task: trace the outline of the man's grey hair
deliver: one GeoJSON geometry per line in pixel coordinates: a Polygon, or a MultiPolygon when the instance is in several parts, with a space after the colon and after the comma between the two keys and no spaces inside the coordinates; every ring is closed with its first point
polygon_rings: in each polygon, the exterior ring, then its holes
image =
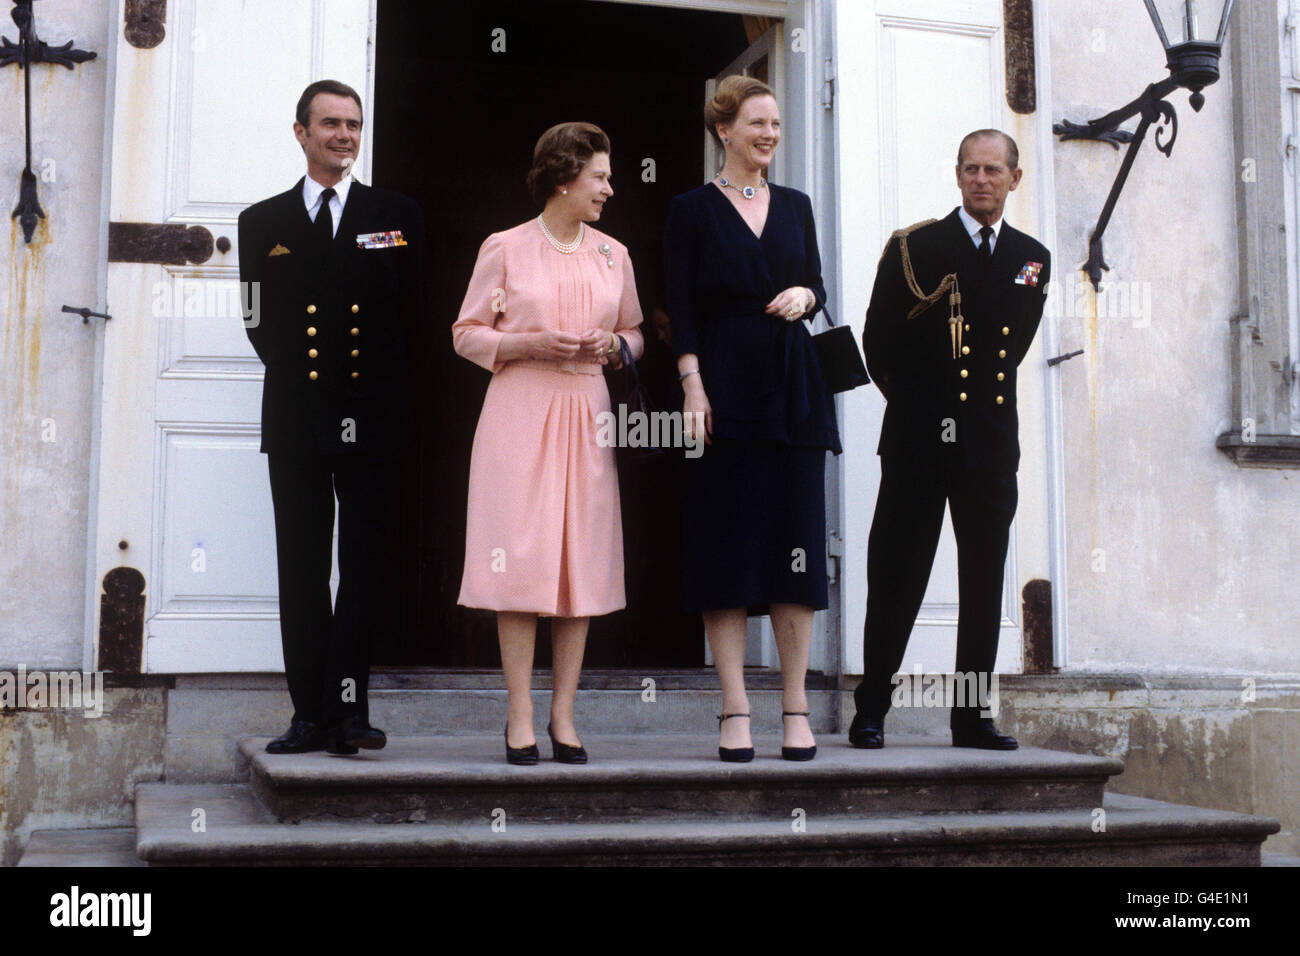
{"type": "Polygon", "coordinates": [[[1005,144],[1009,170],[1014,170],[1018,168],[1019,154],[1018,147],[1014,139],[1003,131],[995,129],[980,129],[967,134],[960,143],[957,160],[958,168],[962,165],[964,157],[964,151],[968,143],[975,139],[998,137],[1002,139],[1005,144]]]}

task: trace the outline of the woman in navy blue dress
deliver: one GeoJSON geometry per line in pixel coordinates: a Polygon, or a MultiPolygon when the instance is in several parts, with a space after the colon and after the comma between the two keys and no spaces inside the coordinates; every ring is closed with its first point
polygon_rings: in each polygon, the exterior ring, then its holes
{"type": "Polygon", "coordinates": [[[804,685],[814,611],[828,607],[825,544],[824,464],[826,451],[841,452],[832,400],[825,386],[807,323],[826,302],[810,199],[800,191],[767,183],[763,177],[780,137],[780,116],[772,90],[755,78],[727,77],[705,107],[705,126],[725,150],[727,160],[715,180],[672,200],[665,232],[666,288],[688,431],[706,443],[701,456],[687,457],[685,470],[683,607],[701,613],[723,691],[719,754],[724,761],[744,762],[753,758],[743,669],[747,615],[770,613],[783,672],[784,758],[809,761],[815,754],[804,685]]]}

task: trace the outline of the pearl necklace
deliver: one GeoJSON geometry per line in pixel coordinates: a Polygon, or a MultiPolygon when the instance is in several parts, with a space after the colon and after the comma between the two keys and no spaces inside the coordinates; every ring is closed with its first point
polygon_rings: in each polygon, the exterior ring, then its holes
{"type": "MultiPolygon", "coordinates": [[[[719,175],[719,182],[723,187],[727,187],[735,189],[740,192],[747,199],[753,199],[756,194],[756,189],[752,186],[747,186],[741,187],[729,182],[726,178],[719,175]]],[[[760,178],[758,188],[766,188],[767,184],[765,179],[760,178]]]]}
{"type": "Polygon", "coordinates": [[[558,251],[564,254],[573,254],[581,245],[585,235],[585,223],[579,222],[579,229],[576,239],[569,243],[561,243],[549,230],[541,214],[537,220],[548,242],[558,251]]]}

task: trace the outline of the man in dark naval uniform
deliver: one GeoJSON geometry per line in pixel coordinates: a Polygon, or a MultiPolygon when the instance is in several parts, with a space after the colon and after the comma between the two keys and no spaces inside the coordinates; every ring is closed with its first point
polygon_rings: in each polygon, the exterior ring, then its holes
{"type": "Polygon", "coordinates": [[[358,153],[363,119],[359,94],[346,84],[324,79],[308,86],[298,103],[293,131],[307,158],[307,175],[289,190],[245,209],[238,222],[240,280],[250,300],[246,332],[264,366],[261,449],[267,456],[275,521],[283,656],[294,712],[290,729],[266,747],[270,753],[295,753],[325,749],[334,754],[384,747],[384,732],[370,726],[367,699],[370,639],[383,593],[382,552],[409,415],[406,323],[426,316],[423,282],[424,230],[420,209],[410,198],[357,183],[350,174],[358,153]],[[337,600],[330,608],[331,549],[336,495],[339,518],[337,600]]]}
{"type": "MultiPolygon", "coordinates": [[[[967,687],[987,687],[995,665],[1009,528],[1017,505],[1018,433],[1016,373],[1038,329],[1050,274],[1050,258],[1045,246],[1001,221],[1007,196],[1021,181],[1016,143],[998,130],[970,133],[960,144],[956,172],[963,205],[944,218],[895,232],[880,260],[862,339],[868,370],[887,400],[879,447],[882,476],[868,547],[868,590],[864,637],[864,679],[855,691],[856,713],[849,731],[850,743],[863,748],[883,747],[883,725],[897,673],[926,588],[948,503],[958,551],[959,595],[956,671],[967,687]]],[[[998,732],[991,717],[981,715],[981,701],[968,695],[950,714],[954,746],[1015,750],[1016,739],[998,732]]]]}

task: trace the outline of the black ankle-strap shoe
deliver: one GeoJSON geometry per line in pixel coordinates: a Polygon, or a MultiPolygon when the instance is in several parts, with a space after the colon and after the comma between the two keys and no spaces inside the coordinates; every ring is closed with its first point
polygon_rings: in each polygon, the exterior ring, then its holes
{"type": "MultiPolygon", "coordinates": [[[[789,761],[805,762],[814,759],[818,748],[814,745],[810,747],[793,747],[783,746],[781,750],[782,758],[789,761]]],[[[810,717],[810,712],[788,712],[782,711],[782,717],[796,716],[810,717]]]]}
{"type": "MultiPolygon", "coordinates": [[[[740,748],[724,748],[719,746],[718,751],[720,759],[724,762],[739,763],[751,762],[754,758],[754,747],[740,748]]],[[[718,716],[720,730],[721,723],[727,719],[738,717],[750,718],[750,714],[726,714],[718,716]]]]}

